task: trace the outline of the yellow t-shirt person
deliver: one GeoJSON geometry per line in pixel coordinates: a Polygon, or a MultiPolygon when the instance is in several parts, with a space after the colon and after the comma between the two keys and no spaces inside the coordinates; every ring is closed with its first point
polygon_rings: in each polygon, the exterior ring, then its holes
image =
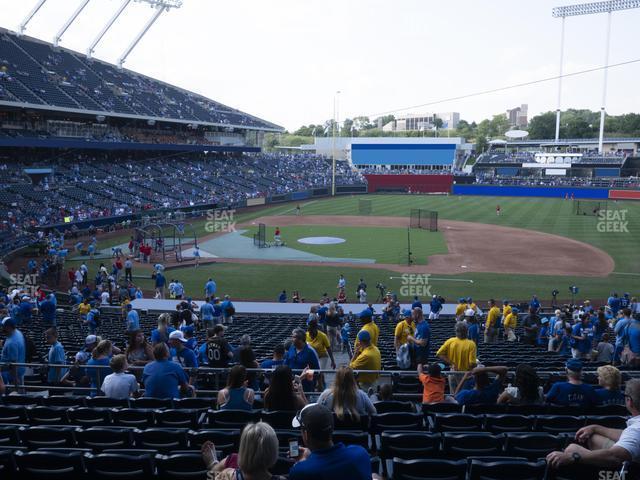
{"type": "Polygon", "coordinates": [[[497,306],[493,306],[488,312],[487,314],[486,325],[485,323],[486,328],[491,328],[495,327],[497,321],[500,316],[500,310],[497,306]]]}
{"type": "MultiPolygon", "coordinates": [[[[371,340],[371,345],[377,346],[379,334],[379,327],[372,321],[363,325],[360,331],[364,330],[369,332],[371,340]]],[[[357,349],[359,342],[356,335],[356,339],[354,343],[354,349],[357,349]]]]}
{"type": "MultiPolygon", "coordinates": [[[[376,346],[370,345],[364,349],[360,354],[350,362],[350,367],[354,370],[381,370],[381,356],[380,352],[376,346]]],[[[358,375],[358,382],[363,383],[370,384],[375,382],[380,375],[376,373],[362,373],[358,375]]]]}
{"type": "Polygon", "coordinates": [[[462,316],[467,307],[467,304],[463,302],[464,303],[459,303],[456,307],[455,313],[456,317],[462,316]]]}
{"type": "Polygon", "coordinates": [[[518,316],[512,312],[510,312],[505,318],[503,323],[503,327],[506,328],[515,329],[517,325],[517,322],[518,316]]]}
{"type": "Polygon", "coordinates": [[[306,335],[306,340],[307,344],[311,346],[315,350],[319,357],[325,357],[328,355],[327,350],[330,346],[329,340],[326,334],[321,331],[318,331],[315,339],[312,339],[310,334],[307,330],[306,335]]]}
{"type": "Polygon", "coordinates": [[[398,344],[401,345],[407,343],[407,337],[411,335],[412,337],[415,333],[415,324],[412,320],[408,324],[406,319],[396,324],[394,335],[397,340],[398,338],[398,344]]]}
{"type": "Polygon", "coordinates": [[[456,337],[452,337],[445,341],[445,342],[436,353],[437,356],[444,355],[448,358],[455,370],[460,371],[467,371],[474,367],[476,363],[476,345],[474,341],[469,339],[461,339],[456,337]]]}
{"type": "Polygon", "coordinates": [[[85,302],[78,304],[78,311],[80,314],[81,315],[86,315],[91,309],[91,305],[88,303],[83,303],[85,302]]]}

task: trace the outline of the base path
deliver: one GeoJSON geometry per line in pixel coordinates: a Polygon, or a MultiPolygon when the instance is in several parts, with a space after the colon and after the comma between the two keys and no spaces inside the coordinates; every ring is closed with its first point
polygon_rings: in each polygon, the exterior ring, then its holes
{"type": "MultiPolygon", "coordinates": [[[[381,264],[366,265],[367,268],[376,268],[402,272],[448,274],[458,274],[468,272],[479,272],[548,275],[567,275],[585,277],[606,277],[614,270],[615,264],[612,258],[604,251],[586,243],[556,235],[530,230],[487,224],[446,220],[438,220],[438,226],[446,240],[449,252],[428,257],[428,265],[408,266],[381,264]]],[[[243,225],[247,226],[263,223],[269,226],[318,225],[368,227],[409,227],[408,217],[357,216],[333,216],[311,215],[307,216],[264,216],[243,225]]],[[[263,263],[254,259],[245,263],[263,263]]],[[[267,261],[266,263],[292,263],[267,261]]],[[[342,263],[335,266],[346,266],[342,263]]]]}

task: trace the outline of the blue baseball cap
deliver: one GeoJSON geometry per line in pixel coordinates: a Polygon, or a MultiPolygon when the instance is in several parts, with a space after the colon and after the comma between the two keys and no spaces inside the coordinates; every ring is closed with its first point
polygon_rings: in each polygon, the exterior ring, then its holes
{"type": "Polygon", "coordinates": [[[541,319],[541,323],[544,324],[548,323],[549,321],[550,320],[546,317],[545,317],[541,319]]]}
{"type": "Polygon", "coordinates": [[[571,358],[573,359],[569,359],[566,363],[566,368],[571,371],[578,372],[582,371],[583,366],[583,362],[581,360],[571,358]]]}
{"type": "Polygon", "coordinates": [[[371,341],[371,337],[369,332],[365,330],[361,330],[358,334],[357,337],[358,341],[365,342],[369,342],[371,341]]]}
{"type": "Polygon", "coordinates": [[[406,309],[402,310],[402,315],[406,317],[410,317],[412,315],[412,311],[409,309],[406,309]]]}
{"type": "Polygon", "coordinates": [[[359,313],[359,318],[369,318],[373,316],[373,313],[371,309],[370,308],[366,308],[359,313]]]}
{"type": "Polygon", "coordinates": [[[515,314],[519,313],[519,309],[514,307],[512,309],[512,313],[516,313],[515,314]]]}
{"type": "Polygon", "coordinates": [[[5,317],[2,321],[2,323],[1,323],[3,327],[16,327],[16,323],[14,319],[10,317],[5,317]]]}

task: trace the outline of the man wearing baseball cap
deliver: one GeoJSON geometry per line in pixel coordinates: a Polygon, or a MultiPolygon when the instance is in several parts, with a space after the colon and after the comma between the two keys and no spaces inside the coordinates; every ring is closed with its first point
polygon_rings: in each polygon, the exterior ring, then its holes
{"type": "MultiPolygon", "coordinates": [[[[377,346],[379,334],[379,328],[376,324],[373,319],[373,310],[370,308],[366,308],[360,312],[358,316],[363,324],[361,330],[367,331],[370,335],[371,343],[372,345],[377,346]]],[[[356,337],[356,339],[354,347],[354,351],[358,349],[359,342],[356,337]]]]}
{"type": "Polygon", "coordinates": [[[578,405],[584,409],[599,403],[598,398],[592,386],[582,382],[582,372],[583,364],[581,360],[577,359],[570,359],[566,362],[567,382],[557,382],[553,384],[546,397],[546,402],[561,405],[578,405]]]}
{"type": "Polygon", "coordinates": [[[365,449],[358,445],[352,445],[346,446],[341,443],[333,444],[332,435],[334,427],[334,419],[333,412],[324,406],[317,404],[308,404],[293,420],[291,425],[295,428],[301,428],[302,438],[306,448],[300,447],[301,454],[297,462],[291,469],[289,473],[289,480],[370,480],[372,476],[369,455],[365,449]]]}
{"type": "Polygon", "coordinates": [[[412,318],[412,312],[408,309],[403,309],[400,315],[400,320],[397,324],[395,328],[394,335],[394,346],[397,352],[401,345],[407,343],[407,337],[415,333],[415,324],[412,318]]]}
{"type": "MultiPolygon", "coordinates": [[[[358,341],[357,346],[349,366],[354,370],[381,370],[381,356],[380,352],[376,346],[372,344],[371,337],[367,330],[362,329],[358,334],[357,339],[358,341]]],[[[379,376],[379,373],[359,373],[357,377],[361,389],[366,390],[373,387],[379,376]]]]}
{"type": "MultiPolygon", "coordinates": [[[[1,325],[6,338],[2,347],[2,351],[0,357],[0,361],[10,363],[25,363],[26,347],[24,336],[17,328],[16,321],[10,317],[5,317],[2,321],[1,325]]],[[[25,366],[13,366],[7,367],[3,367],[2,376],[5,383],[10,383],[22,386],[25,372],[25,366]]]]}
{"type": "MultiPolygon", "coordinates": [[[[188,341],[184,336],[183,332],[179,330],[174,330],[169,336],[169,343],[173,350],[176,350],[172,360],[178,363],[183,367],[188,368],[198,368],[198,362],[194,351],[187,347],[186,345],[188,341]]],[[[194,385],[197,375],[197,371],[190,376],[190,384],[194,385]]]]}

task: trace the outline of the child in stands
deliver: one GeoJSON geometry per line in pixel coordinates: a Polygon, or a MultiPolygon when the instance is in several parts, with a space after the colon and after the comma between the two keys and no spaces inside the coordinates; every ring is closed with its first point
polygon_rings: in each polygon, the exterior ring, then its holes
{"type": "Polygon", "coordinates": [[[445,389],[445,379],[441,374],[441,366],[437,363],[432,363],[428,365],[426,375],[424,372],[424,366],[420,363],[417,368],[418,377],[423,386],[423,403],[435,403],[442,402],[446,399],[444,395],[445,389]]]}

